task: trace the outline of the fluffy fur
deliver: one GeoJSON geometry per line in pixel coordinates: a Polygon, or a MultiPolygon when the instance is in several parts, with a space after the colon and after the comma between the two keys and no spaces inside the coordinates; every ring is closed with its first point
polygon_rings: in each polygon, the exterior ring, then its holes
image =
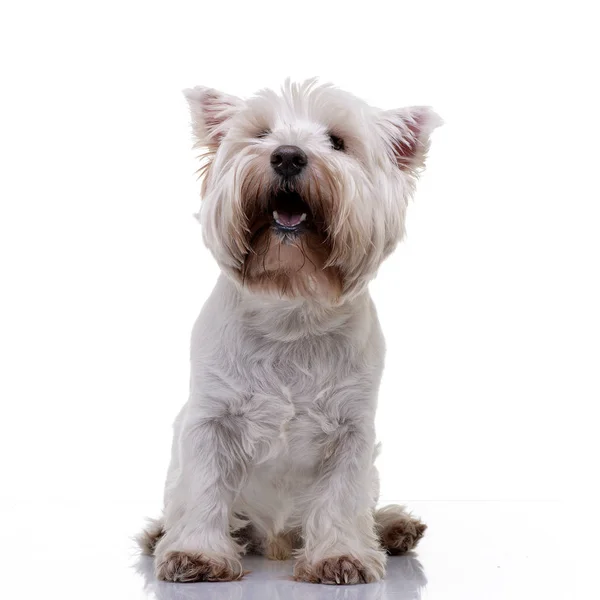
{"type": "Polygon", "coordinates": [[[223,272],[196,323],[192,333],[190,398],[175,421],[172,458],[166,482],[164,516],[139,537],[143,551],[155,555],[157,577],[171,581],[223,581],[243,577],[239,556],[244,551],[257,551],[277,560],[296,555],[295,577],[301,581],[343,584],[377,581],[385,574],[385,554],[410,551],[422,536],[425,526],[397,506],[376,510],[378,483],[374,419],[384,356],[384,341],[367,285],[403,235],[405,211],[429,145],[429,134],[441,121],[428,107],[417,107],[388,111],[373,108],[350,94],[312,80],[301,84],[285,83],[280,95],[267,89],[246,101],[201,86],[187,91],[197,144],[202,149],[203,199],[200,215],[204,240],[223,272]],[[273,168],[273,153],[284,144],[303,150],[308,162],[300,173],[283,177],[273,168]],[[282,206],[287,212],[305,211],[303,226],[292,231],[279,227],[273,211],[282,206]]]}

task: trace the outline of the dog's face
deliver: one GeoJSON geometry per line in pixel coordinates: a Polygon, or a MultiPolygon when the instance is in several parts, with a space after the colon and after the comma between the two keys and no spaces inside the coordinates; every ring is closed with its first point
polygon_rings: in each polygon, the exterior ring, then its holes
{"type": "Polygon", "coordinates": [[[247,290],[290,298],[303,297],[324,304],[337,304],[361,291],[404,234],[405,210],[429,145],[429,134],[441,121],[427,106],[387,111],[377,110],[347,92],[311,81],[300,84],[286,83],[280,95],[267,89],[246,101],[201,86],[187,91],[198,147],[203,147],[203,201],[200,215],[204,240],[223,270],[247,290]]]}

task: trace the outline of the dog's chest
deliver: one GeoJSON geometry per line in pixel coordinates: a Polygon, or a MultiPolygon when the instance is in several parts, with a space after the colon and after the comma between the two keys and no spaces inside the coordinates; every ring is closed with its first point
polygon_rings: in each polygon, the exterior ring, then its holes
{"type": "Polygon", "coordinates": [[[270,462],[276,463],[283,469],[310,470],[319,459],[321,447],[325,441],[325,432],[330,431],[338,412],[336,393],[342,381],[346,382],[352,369],[347,351],[337,337],[323,335],[320,339],[293,343],[275,343],[260,345],[249,355],[243,367],[246,380],[254,397],[259,396],[267,401],[274,411],[280,412],[282,416],[279,433],[273,445],[270,462]]]}

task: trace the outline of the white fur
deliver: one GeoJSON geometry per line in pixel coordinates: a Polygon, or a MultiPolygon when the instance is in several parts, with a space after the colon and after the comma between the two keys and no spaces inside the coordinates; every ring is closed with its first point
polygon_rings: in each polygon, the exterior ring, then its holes
{"type": "Polygon", "coordinates": [[[200,216],[204,240],[224,272],[194,326],[192,337],[190,397],[175,422],[173,452],[165,490],[164,535],[155,548],[158,563],[169,551],[185,551],[225,557],[236,570],[241,549],[230,534],[247,519],[266,538],[299,526],[305,543],[298,558],[310,566],[325,558],[350,555],[362,563],[374,581],[384,574],[385,557],[376,537],[373,514],[378,495],[378,478],[374,463],[376,443],[374,424],[378,388],[384,362],[384,340],[366,285],[403,235],[405,210],[426,151],[430,133],[440,120],[426,107],[383,112],[334,87],[308,82],[301,84],[286,83],[281,95],[265,90],[246,102],[203,87],[187,91],[198,146],[207,149],[208,164],[200,216]],[[316,283],[313,297],[247,289],[239,273],[249,249],[244,191],[251,177],[258,194],[271,183],[270,153],[280,144],[297,144],[308,154],[312,180],[327,188],[326,198],[336,199],[338,210],[329,223],[332,250],[328,261],[342,272],[342,293],[334,298],[320,293],[316,283]],[[346,140],[346,152],[335,152],[327,135],[332,131],[346,140]]]}

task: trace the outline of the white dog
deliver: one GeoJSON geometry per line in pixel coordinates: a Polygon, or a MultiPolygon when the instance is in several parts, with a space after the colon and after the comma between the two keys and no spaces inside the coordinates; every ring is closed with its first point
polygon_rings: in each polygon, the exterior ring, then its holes
{"type": "Polygon", "coordinates": [[[157,578],[172,581],[223,581],[239,579],[244,573],[239,557],[243,551],[258,551],[275,560],[296,556],[294,575],[300,581],[345,584],[377,581],[385,574],[386,553],[406,552],[415,546],[426,528],[397,505],[377,510],[378,488],[374,419],[384,358],[384,341],[367,285],[403,236],[405,211],[428,147],[430,133],[441,121],[428,107],[416,107],[387,111],[375,109],[350,94],[312,80],[301,84],[286,83],[280,95],[268,89],[245,101],[201,86],[187,91],[197,145],[203,149],[203,201],[200,215],[204,240],[223,272],[198,319],[192,333],[190,398],[176,419],[171,463],[166,482],[164,515],[139,537],[143,550],[155,556],[157,578]]]}

